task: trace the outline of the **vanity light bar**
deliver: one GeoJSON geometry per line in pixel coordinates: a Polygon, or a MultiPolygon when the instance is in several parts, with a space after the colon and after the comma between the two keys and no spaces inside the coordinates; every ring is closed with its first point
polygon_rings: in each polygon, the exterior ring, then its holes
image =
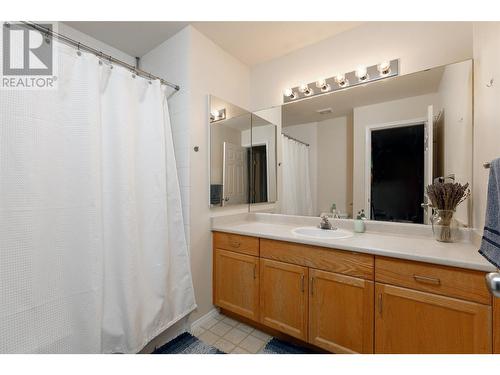
{"type": "Polygon", "coordinates": [[[325,79],[319,79],[315,82],[305,84],[292,88],[287,88],[283,93],[283,102],[286,103],[314,96],[321,95],[351,87],[399,75],[399,59],[395,59],[390,61],[386,61],[379,64],[367,67],[361,66],[355,70],[345,74],[341,74],[325,79]]]}

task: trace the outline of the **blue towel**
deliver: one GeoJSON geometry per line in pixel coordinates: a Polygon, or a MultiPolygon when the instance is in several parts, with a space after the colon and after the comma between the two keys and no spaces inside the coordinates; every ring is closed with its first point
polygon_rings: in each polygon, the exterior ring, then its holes
{"type": "Polygon", "coordinates": [[[490,170],[488,188],[487,203],[485,223],[481,246],[478,252],[497,268],[500,268],[500,158],[492,161],[490,165],[490,170]]]}

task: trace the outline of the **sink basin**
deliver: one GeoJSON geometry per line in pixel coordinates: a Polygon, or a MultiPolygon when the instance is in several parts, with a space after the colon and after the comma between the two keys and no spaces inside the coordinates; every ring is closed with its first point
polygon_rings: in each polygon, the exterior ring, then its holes
{"type": "Polygon", "coordinates": [[[315,227],[309,226],[311,227],[301,227],[293,229],[291,232],[296,235],[304,237],[320,239],[339,239],[348,238],[353,236],[352,232],[343,229],[327,230],[322,229],[315,227]]]}

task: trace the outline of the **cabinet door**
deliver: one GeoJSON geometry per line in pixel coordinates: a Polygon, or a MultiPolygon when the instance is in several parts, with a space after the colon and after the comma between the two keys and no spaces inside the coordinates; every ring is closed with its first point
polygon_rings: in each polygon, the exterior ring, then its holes
{"type": "Polygon", "coordinates": [[[260,317],[261,323],[278,330],[289,335],[307,341],[307,329],[308,269],[305,267],[264,259],[260,259],[261,278],[260,301],[260,317]]]}
{"type": "Polygon", "coordinates": [[[492,311],[493,316],[492,320],[493,328],[493,353],[496,354],[500,354],[500,298],[493,297],[493,313],[492,311]]]}
{"type": "Polygon", "coordinates": [[[439,353],[443,354],[464,353],[492,353],[491,314],[491,307],[473,302],[469,302],[433,294],[377,283],[376,288],[375,353],[439,353]]]}
{"type": "Polygon", "coordinates": [[[214,303],[218,306],[253,320],[258,321],[259,304],[259,258],[219,249],[215,249],[214,290],[214,303]]]}
{"type": "Polygon", "coordinates": [[[373,353],[373,341],[374,287],[373,282],[348,276],[318,270],[310,269],[309,326],[309,342],[324,349],[338,353],[373,353]]]}

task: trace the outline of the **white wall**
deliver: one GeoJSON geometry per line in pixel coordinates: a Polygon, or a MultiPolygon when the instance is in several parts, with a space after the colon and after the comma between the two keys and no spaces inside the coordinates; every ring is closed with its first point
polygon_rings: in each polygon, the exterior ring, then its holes
{"type": "Polygon", "coordinates": [[[472,57],[472,24],[468,22],[369,22],[325,40],[293,52],[285,56],[251,67],[251,97],[253,110],[281,104],[283,90],[288,87],[293,87],[304,82],[312,82],[321,77],[330,77],[340,72],[352,71],[359,65],[372,65],[388,59],[400,58],[401,66],[401,74],[407,74],[436,66],[464,60],[472,57]]]}
{"type": "MultiPolygon", "coordinates": [[[[438,91],[439,99],[440,103],[438,108],[435,108],[436,114],[441,107],[443,111],[444,139],[443,162],[444,177],[454,173],[456,182],[472,184],[472,152],[473,134],[472,119],[473,115],[472,104],[472,87],[473,83],[472,74],[472,62],[463,62],[459,64],[454,64],[446,67],[441,80],[438,91]]],[[[471,200],[460,204],[457,209],[456,218],[462,223],[469,225],[472,221],[469,208],[471,200]]]]}
{"type": "Polygon", "coordinates": [[[479,22],[474,24],[473,34],[474,38],[474,142],[473,169],[473,223],[478,233],[482,233],[484,225],[484,218],[486,207],[488,177],[489,171],[483,168],[482,164],[493,159],[500,157],[500,47],[500,22],[479,22]],[[496,79],[492,87],[486,87],[491,78],[496,79]]]}
{"type": "MultiPolygon", "coordinates": [[[[209,210],[209,162],[208,145],[209,139],[208,114],[208,95],[211,94],[243,108],[250,108],[250,75],[249,68],[223,50],[191,26],[187,26],[177,34],[141,58],[143,68],[168,79],[180,83],[181,91],[173,95],[169,103],[172,113],[172,121],[178,134],[174,139],[182,162],[179,167],[185,210],[189,219],[186,223],[189,240],[194,287],[198,308],[191,316],[192,321],[212,310],[212,262],[210,217],[222,211],[217,209],[209,210]],[[199,152],[194,152],[194,146],[199,146],[199,152]]],[[[244,205],[240,208],[222,210],[223,214],[248,211],[248,206],[244,205]]]]}
{"type": "Polygon", "coordinates": [[[354,152],[353,163],[353,212],[357,212],[365,208],[365,212],[369,212],[365,206],[365,194],[367,183],[365,180],[366,136],[366,130],[368,126],[373,125],[389,123],[399,121],[413,120],[421,118],[425,120],[427,116],[427,109],[428,105],[439,102],[438,95],[434,93],[371,105],[354,108],[353,121],[353,148],[354,152]]]}
{"type": "Polygon", "coordinates": [[[318,208],[319,213],[326,212],[330,212],[332,203],[335,203],[339,211],[352,215],[352,175],[353,161],[352,132],[353,126],[351,116],[347,117],[343,116],[323,121],[317,123],[318,167],[318,180],[317,184],[318,208]]]}

